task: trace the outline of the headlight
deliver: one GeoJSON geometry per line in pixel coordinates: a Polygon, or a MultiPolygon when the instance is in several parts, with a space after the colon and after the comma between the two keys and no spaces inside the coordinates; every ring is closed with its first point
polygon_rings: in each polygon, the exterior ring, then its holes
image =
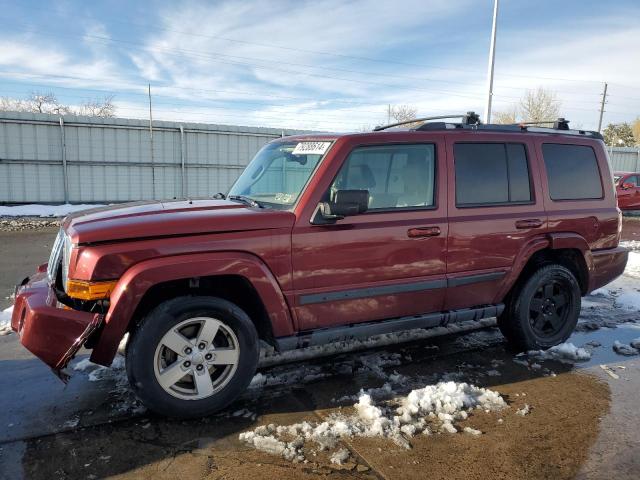
{"type": "Polygon", "coordinates": [[[56,280],[57,273],[61,258],[64,240],[65,236],[64,232],[61,228],[57,236],[52,249],[49,260],[47,268],[47,274],[50,282],[55,282],[56,280]]]}
{"type": "Polygon", "coordinates": [[[62,265],[62,281],[63,289],[67,290],[68,278],[69,267],[70,263],[70,259],[73,245],[69,236],[64,234],[63,246],[62,265]]]}

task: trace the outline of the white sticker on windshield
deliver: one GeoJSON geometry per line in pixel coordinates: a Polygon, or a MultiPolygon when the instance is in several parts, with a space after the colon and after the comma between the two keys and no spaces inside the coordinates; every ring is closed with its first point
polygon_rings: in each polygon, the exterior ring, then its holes
{"type": "Polygon", "coordinates": [[[292,153],[294,155],[324,155],[332,142],[299,142],[296,146],[292,153]]]}

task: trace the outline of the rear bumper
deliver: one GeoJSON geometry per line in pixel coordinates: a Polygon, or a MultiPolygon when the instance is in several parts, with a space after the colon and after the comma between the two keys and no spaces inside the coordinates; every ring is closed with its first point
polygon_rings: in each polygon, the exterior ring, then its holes
{"type": "Polygon", "coordinates": [[[89,336],[99,327],[103,320],[103,315],[73,310],[60,307],[54,292],[48,283],[46,273],[39,272],[16,288],[16,296],[11,323],[11,328],[19,335],[22,345],[54,370],[58,375],[62,376],[60,372],[75,355],[89,336]]]}
{"type": "Polygon", "coordinates": [[[615,247],[617,248],[591,251],[592,259],[592,270],[589,276],[589,286],[588,291],[590,292],[599,288],[609,283],[619,276],[623,273],[627,263],[629,250],[623,247],[615,247]]]}

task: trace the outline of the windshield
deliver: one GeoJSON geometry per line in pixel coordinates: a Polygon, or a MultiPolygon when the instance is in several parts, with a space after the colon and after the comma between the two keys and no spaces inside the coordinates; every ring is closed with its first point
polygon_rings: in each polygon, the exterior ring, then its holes
{"type": "Polygon", "coordinates": [[[309,142],[271,143],[264,146],[256,155],[229,191],[228,196],[240,196],[249,198],[261,205],[265,204],[272,207],[286,209],[295,203],[318,163],[331,145],[330,140],[320,142],[309,142]]]}

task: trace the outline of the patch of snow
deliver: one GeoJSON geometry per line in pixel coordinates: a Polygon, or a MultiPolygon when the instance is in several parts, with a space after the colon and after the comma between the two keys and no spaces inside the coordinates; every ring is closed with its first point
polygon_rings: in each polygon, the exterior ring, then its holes
{"type": "Polygon", "coordinates": [[[64,428],[74,428],[79,424],[80,418],[76,416],[66,421],[62,426],[64,428]]]}
{"type": "Polygon", "coordinates": [[[11,327],[10,322],[11,324],[11,318],[13,310],[13,305],[4,310],[0,311],[0,335],[7,335],[12,333],[11,327]]]}
{"type": "Polygon", "coordinates": [[[531,411],[531,406],[530,408],[529,404],[525,404],[522,408],[517,410],[516,413],[516,414],[520,416],[524,416],[528,415],[531,411]]]}
{"type": "Polygon", "coordinates": [[[63,217],[75,212],[104,206],[106,205],[80,204],[44,205],[39,204],[28,204],[30,205],[7,206],[0,206],[0,217],[6,216],[11,217],[24,217],[28,216],[41,217],[63,217]]]}
{"type": "Polygon", "coordinates": [[[350,452],[346,449],[342,449],[338,450],[331,456],[330,460],[332,464],[342,465],[343,464],[348,460],[350,456],[350,452]]]}
{"type": "Polygon", "coordinates": [[[341,438],[347,438],[355,436],[389,438],[401,447],[410,448],[409,438],[418,434],[430,434],[433,428],[445,432],[454,433],[458,432],[453,422],[466,419],[472,410],[496,411],[505,408],[507,404],[498,392],[465,383],[451,382],[441,382],[411,391],[407,396],[397,398],[377,405],[369,394],[362,392],[357,403],[353,405],[355,413],[350,415],[334,414],[321,423],[304,422],[287,426],[266,425],[240,434],[239,439],[259,450],[296,461],[304,460],[303,447],[306,442],[315,442],[321,450],[333,449],[341,438]]]}
{"type": "Polygon", "coordinates": [[[615,297],[614,303],[617,307],[633,310],[640,310],[640,293],[636,290],[623,290],[619,295],[615,297]]]}
{"type": "Polygon", "coordinates": [[[640,278],[640,252],[635,251],[631,251],[629,254],[627,264],[624,271],[624,275],[629,276],[635,278],[640,278]]]}
{"type": "Polygon", "coordinates": [[[613,350],[617,353],[621,355],[630,356],[638,355],[640,352],[637,348],[629,344],[625,344],[620,342],[616,340],[613,345],[613,350]]]}
{"type": "Polygon", "coordinates": [[[543,360],[557,360],[570,363],[581,361],[588,361],[591,357],[591,353],[585,349],[576,347],[574,344],[566,342],[552,347],[547,350],[527,351],[528,356],[543,360]]]}
{"type": "Polygon", "coordinates": [[[482,434],[483,433],[479,430],[470,427],[466,427],[462,430],[466,433],[474,436],[478,436],[482,434]]]}
{"type": "Polygon", "coordinates": [[[640,241],[636,240],[631,240],[629,241],[622,241],[618,244],[621,246],[627,248],[631,250],[640,250],[640,241]]]}

